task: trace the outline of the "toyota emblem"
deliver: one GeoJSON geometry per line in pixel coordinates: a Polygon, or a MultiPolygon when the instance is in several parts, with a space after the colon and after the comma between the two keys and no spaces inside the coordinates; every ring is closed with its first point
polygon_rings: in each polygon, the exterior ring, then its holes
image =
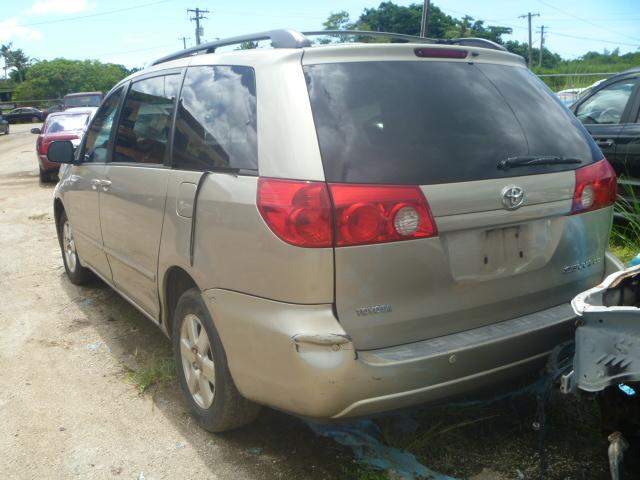
{"type": "Polygon", "coordinates": [[[502,203],[505,209],[510,210],[514,210],[520,207],[524,203],[525,195],[524,189],[522,187],[514,185],[507,186],[501,191],[502,197],[502,203]]]}

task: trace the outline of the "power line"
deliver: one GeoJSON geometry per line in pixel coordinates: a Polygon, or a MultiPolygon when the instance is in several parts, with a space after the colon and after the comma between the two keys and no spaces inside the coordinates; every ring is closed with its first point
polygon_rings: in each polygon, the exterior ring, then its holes
{"type": "Polygon", "coordinates": [[[591,37],[585,37],[559,33],[555,32],[549,32],[549,34],[559,36],[583,40],[597,41],[599,42],[606,43],[619,46],[629,46],[638,48],[640,47],[640,43],[628,43],[599,39],[591,37]]]}
{"type": "MultiPolygon", "coordinates": [[[[640,48],[640,43],[629,43],[607,40],[591,37],[585,37],[559,33],[555,32],[546,32],[547,34],[552,35],[583,40],[598,42],[620,46],[628,46],[638,48],[640,48]]],[[[507,23],[504,23],[500,20],[485,18],[480,18],[473,15],[473,19],[485,22],[500,22],[500,26],[510,27],[511,28],[521,30],[525,30],[528,28],[507,23]]],[[[450,9],[440,8],[441,10],[458,14],[462,14],[464,13],[450,9]]]]}
{"type": "Polygon", "coordinates": [[[85,15],[66,18],[55,20],[51,20],[26,24],[22,24],[16,26],[18,27],[29,27],[47,24],[60,23],[62,22],[79,20],[94,17],[101,16],[142,8],[169,2],[173,0],[160,0],[154,2],[143,4],[125,8],[85,15]]]}
{"type": "Polygon", "coordinates": [[[542,0],[538,0],[538,2],[543,4],[556,10],[564,14],[572,17],[582,22],[600,29],[616,35],[620,36],[636,41],[640,41],[639,39],[617,32],[601,26],[588,20],[581,18],[576,15],[559,8],[546,2],[542,0]]]}

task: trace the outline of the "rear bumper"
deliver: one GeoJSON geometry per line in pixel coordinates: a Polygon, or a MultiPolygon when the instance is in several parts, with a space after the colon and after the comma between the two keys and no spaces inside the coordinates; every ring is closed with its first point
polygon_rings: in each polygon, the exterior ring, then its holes
{"type": "Polygon", "coordinates": [[[232,376],[240,392],[254,401],[299,415],[315,418],[342,418],[374,414],[440,400],[516,377],[538,366],[555,346],[571,337],[575,315],[568,303],[547,310],[472,330],[395,347],[357,352],[334,316],[330,305],[296,305],[277,302],[223,290],[207,290],[203,294],[224,344],[232,376]]]}

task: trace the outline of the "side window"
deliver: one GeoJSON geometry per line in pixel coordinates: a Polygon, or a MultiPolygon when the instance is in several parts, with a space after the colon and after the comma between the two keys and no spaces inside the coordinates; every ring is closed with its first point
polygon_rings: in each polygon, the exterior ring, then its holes
{"type": "Polygon", "coordinates": [[[257,153],[257,127],[255,74],[253,68],[241,66],[199,66],[188,68],[179,103],[174,136],[173,155],[173,167],[188,170],[210,170],[218,168],[232,168],[256,170],[258,166],[257,153]]]}
{"type": "Polygon", "coordinates": [[[122,94],[121,88],[106,99],[104,103],[96,113],[94,118],[87,132],[87,139],[85,145],[85,155],[83,161],[100,163],[107,162],[108,144],[113,122],[119,101],[122,94]]]}
{"type": "Polygon", "coordinates": [[[179,87],[180,75],[179,74],[155,77],[139,81],[133,84],[127,96],[119,118],[113,162],[124,162],[162,164],[166,154],[174,107],[179,87]]]}
{"type": "Polygon", "coordinates": [[[601,89],[579,106],[576,112],[577,118],[584,124],[618,124],[635,85],[637,79],[628,79],[613,84],[601,89]]]}

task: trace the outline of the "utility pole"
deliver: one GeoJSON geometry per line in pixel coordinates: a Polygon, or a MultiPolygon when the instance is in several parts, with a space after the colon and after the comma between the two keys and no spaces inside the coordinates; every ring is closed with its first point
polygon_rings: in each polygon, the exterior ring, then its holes
{"type": "Polygon", "coordinates": [[[186,49],[186,40],[191,38],[189,37],[178,37],[178,39],[183,41],[183,49],[186,49]]]}
{"type": "Polygon", "coordinates": [[[539,62],[539,67],[543,66],[542,65],[543,54],[544,44],[544,35],[545,27],[543,24],[540,28],[540,41],[539,62]]]}
{"type": "Polygon", "coordinates": [[[421,30],[420,37],[426,37],[428,33],[428,25],[430,10],[430,0],[424,0],[422,13],[421,26],[421,30]]]}
{"type": "Polygon", "coordinates": [[[208,18],[203,15],[210,12],[207,10],[202,10],[198,8],[193,9],[187,9],[188,13],[194,12],[196,16],[189,19],[196,22],[196,28],[195,32],[196,38],[196,45],[201,45],[201,35],[203,31],[200,26],[200,20],[208,18]]]}
{"type": "Polygon", "coordinates": [[[532,29],[531,18],[535,16],[540,16],[539,12],[535,14],[529,12],[528,13],[520,16],[517,18],[528,18],[528,66],[530,70],[532,66],[532,29]]]}

